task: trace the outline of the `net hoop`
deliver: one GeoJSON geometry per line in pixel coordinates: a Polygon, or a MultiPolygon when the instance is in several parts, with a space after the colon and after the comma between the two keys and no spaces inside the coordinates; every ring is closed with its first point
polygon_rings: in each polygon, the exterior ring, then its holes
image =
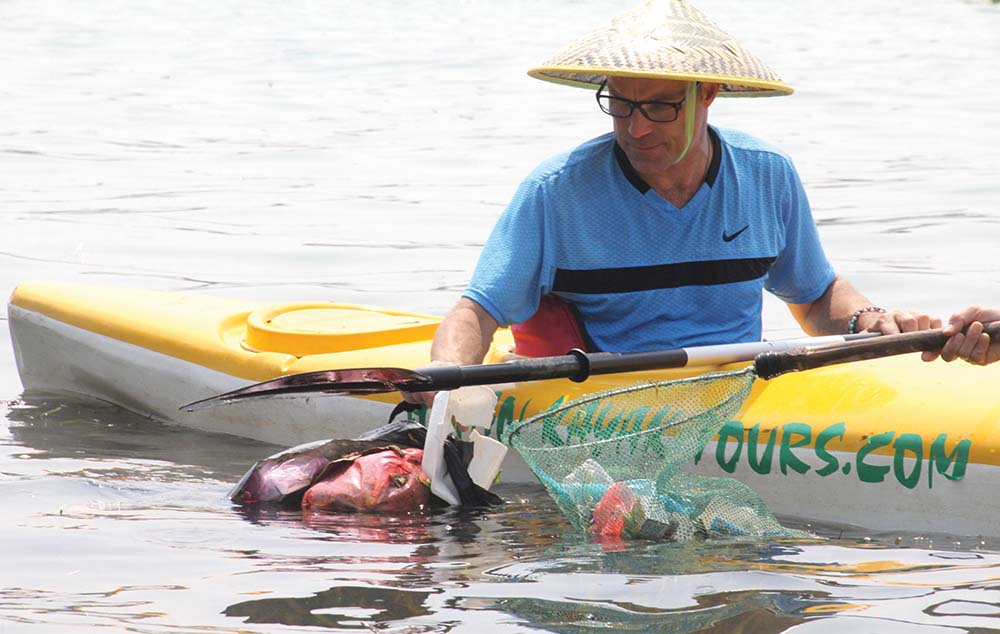
{"type": "Polygon", "coordinates": [[[738,399],[741,405],[745,399],[750,385],[756,376],[752,365],[745,368],[659,382],[644,382],[624,387],[614,388],[589,394],[540,413],[507,429],[502,440],[506,444],[517,448],[517,439],[521,431],[555,416],[561,415],[571,410],[578,409],[587,404],[615,397],[619,397],[651,389],[695,386],[699,384],[741,378],[747,379],[746,389],[736,389],[730,396],[703,410],[689,413],[681,418],[675,418],[660,426],[638,430],[606,439],[594,440],[582,440],[574,444],[546,447],[530,447],[530,451],[564,450],[571,447],[617,442],[635,435],[646,434],[657,429],[662,430],[685,423],[697,417],[731,407],[733,400],[738,399]]]}

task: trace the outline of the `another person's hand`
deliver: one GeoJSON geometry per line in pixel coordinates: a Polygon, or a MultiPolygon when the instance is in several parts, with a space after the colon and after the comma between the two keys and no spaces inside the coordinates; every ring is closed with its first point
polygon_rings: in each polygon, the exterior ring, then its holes
{"type": "Polygon", "coordinates": [[[943,329],[943,333],[951,336],[941,350],[924,352],[922,358],[926,361],[932,361],[940,356],[944,361],[949,362],[959,358],[976,365],[986,365],[1000,360],[1000,341],[991,343],[988,335],[983,332],[983,322],[1000,321],[1000,309],[969,306],[957,312],[951,316],[948,323],[943,329]]]}
{"type": "MultiPolygon", "coordinates": [[[[402,398],[407,402],[424,405],[430,408],[437,393],[436,391],[412,392],[401,391],[402,398]]],[[[423,368],[457,365],[455,363],[440,361],[432,361],[423,368]]],[[[415,371],[420,372],[421,368],[416,368],[415,371]]]]}
{"type": "Polygon", "coordinates": [[[894,310],[882,313],[872,311],[861,313],[858,317],[855,332],[876,332],[887,335],[918,331],[941,327],[941,319],[933,318],[924,313],[902,310],[894,310]]]}

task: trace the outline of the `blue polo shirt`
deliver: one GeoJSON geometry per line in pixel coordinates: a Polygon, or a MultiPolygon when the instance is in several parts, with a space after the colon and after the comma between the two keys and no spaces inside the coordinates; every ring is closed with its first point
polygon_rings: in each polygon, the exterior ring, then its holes
{"type": "Polygon", "coordinates": [[[803,187],[788,156],[743,133],[710,127],[709,134],[715,149],[707,177],[692,199],[679,209],[661,197],[641,179],[609,133],[543,163],[523,182],[497,223],[484,248],[465,296],[477,302],[502,325],[523,322],[534,314],[543,295],[553,293],[575,306],[593,343],[603,351],[624,352],[761,340],[762,289],[789,303],[807,303],[818,299],[834,279],[834,272],[823,251],[803,187]]]}

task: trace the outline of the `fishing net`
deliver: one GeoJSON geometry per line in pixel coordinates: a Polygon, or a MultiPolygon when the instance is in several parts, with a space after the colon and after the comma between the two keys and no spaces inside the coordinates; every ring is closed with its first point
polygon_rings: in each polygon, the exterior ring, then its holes
{"type": "Polygon", "coordinates": [[[596,393],[535,416],[512,428],[505,440],[520,453],[568,519],[578,528],[601,538],[683,540],[716,536],[795,536],[803,534],[783,528],[752,489],[731,478],[699,476],[684,470],[739,409],[749,393],[756,374],[752,368],[657,383],[648,383],[596,393]]]}

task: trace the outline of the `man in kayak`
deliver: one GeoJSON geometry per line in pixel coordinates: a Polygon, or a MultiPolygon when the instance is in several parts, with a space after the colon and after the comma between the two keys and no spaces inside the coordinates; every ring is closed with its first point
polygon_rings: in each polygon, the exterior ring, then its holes
{"type": "MultiPolygon", "coordinates": [[[[743,133],[709,126],[707,113],[717,96],[772,96],[793,92],[773,72],[684,0],[653,0],[570,46],[528,74],[548,81],[596,89],[597,106],[612,118],[613,130],[539,166],[521,185],[487,241],[468,289],[439,327],[432,348],[432,364],[471,364],[481,362],[498,327],[515,323],[515,338],[532,342],[532,354],[564,354],[570,347],[625,352],[760,340],[763,289],[783,299],[806,334],[815,335],[870,331],[890,334],[939,327],[941,321],[919,312],[882,309],[837,275],[824,254],[802,184],[790,159],[778,150],[743,133]]],[[[962,353],[958,344],[947,355],[962,353]]]]}

